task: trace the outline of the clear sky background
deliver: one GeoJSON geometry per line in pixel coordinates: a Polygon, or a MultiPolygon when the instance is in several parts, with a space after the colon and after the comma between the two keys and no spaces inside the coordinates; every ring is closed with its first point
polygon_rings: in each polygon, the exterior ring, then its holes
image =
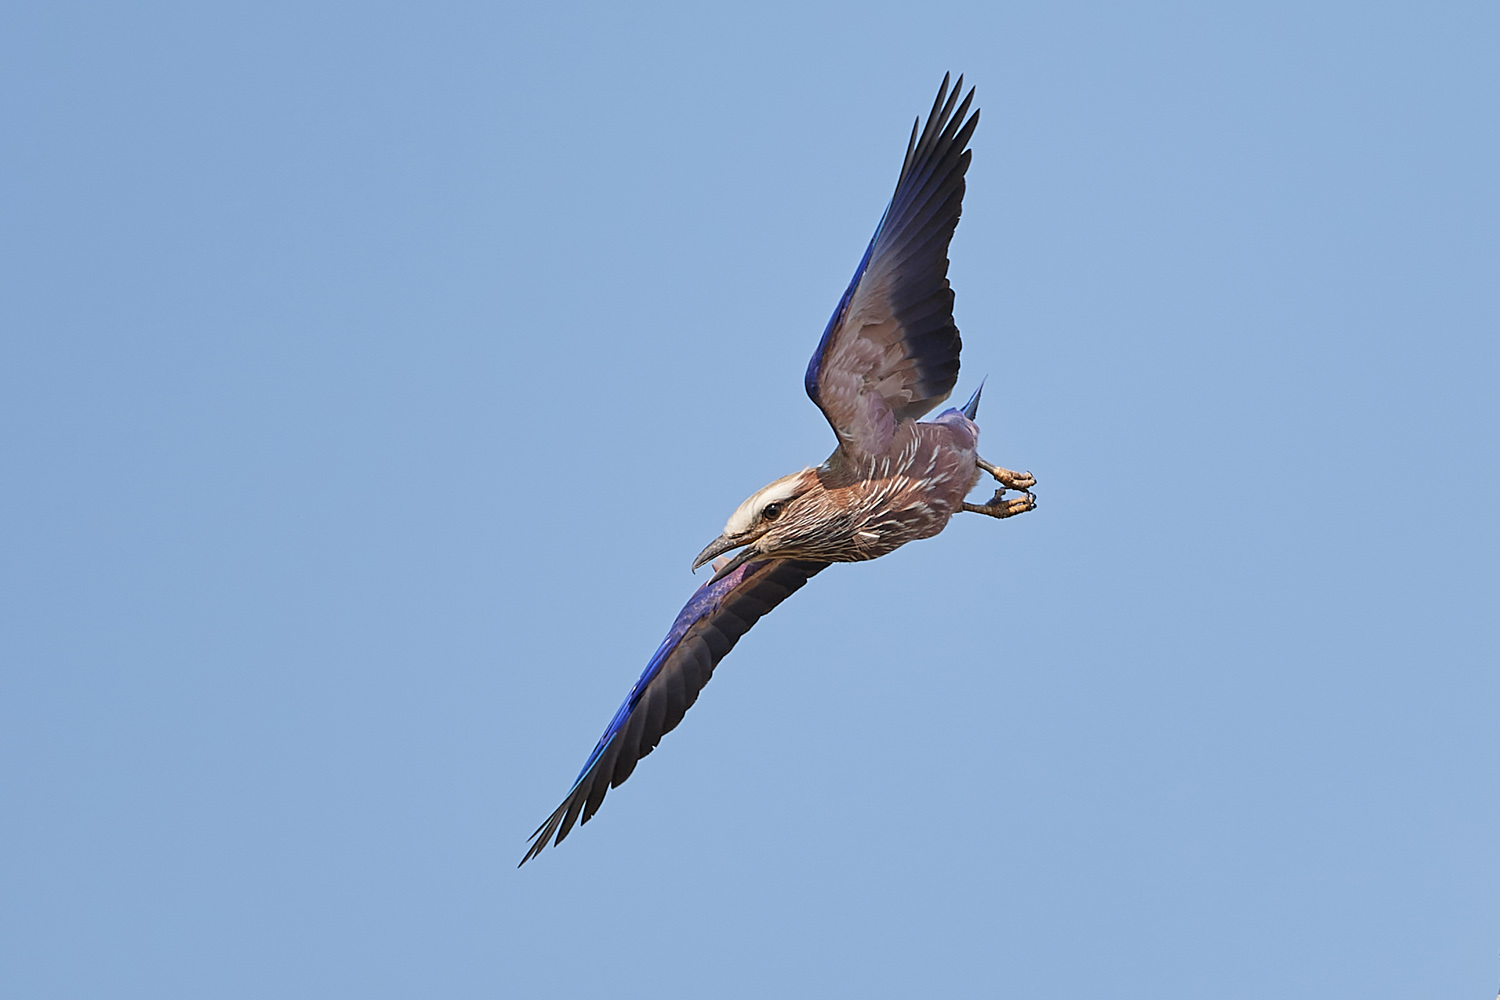
{"type": "Polygon", "coordinates": [[[770,997],[1491,998],[1500,982],[1500,531],[1500,7],[1494,3],[629,5],[16,3],[0,11],[0,986],[5,997],[770,997]],[[938,538],[820,576],[739,644],[685,720],[585,829],[517,872],[527,836],[555,805],[695,582],[687,566],[745,494],[828,454],[832,434],[802,392],[801,371],[893,188],[910,126],[949,69],[967,73],[983,109],[951,273],[965,345],[959,400],[986,374],[983,453],[1039,477],[1037,511],[1008,522],[961,516],[938,538]]]}

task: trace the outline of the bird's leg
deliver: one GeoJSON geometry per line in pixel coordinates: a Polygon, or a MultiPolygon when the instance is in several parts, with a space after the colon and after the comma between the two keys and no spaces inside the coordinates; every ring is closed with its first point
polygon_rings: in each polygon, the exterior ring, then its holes
{"type": "Polygon", "coordinates": [[[963,510],[1003,519],[1032,510],[1036,504],[1035,498],[1029,491],[1036,481],[1030,473],[1019,473],[992,465],[981,458],[976,458],[976,465],[1002,485],[988,503],[981,505],[962,503],[963,510]],[[1022,496],[1007,500],[1004,495],[1008,489],[1020,491],[1022,496]]]}
{"type": "Polygon", "coordinates": [[[961,510],[984,514],[1001,519],[1011,517],[1034,509],[1036,504],[1035,497],[1028,492],[1009,500],[1004,499],[1005,490],[1001,489],[996,491],[989,503],[981,505],[964,502],[961,510]]]}
{"type": "Polygon", "coordinates": [[[976,458],[976,463],[978,467],[988,473],[1006,489],[1021,491],[1028,491],[1036,482],[1035,477],[1029,473],[1020,473],[995,466],[980,458],[976,458]]]}

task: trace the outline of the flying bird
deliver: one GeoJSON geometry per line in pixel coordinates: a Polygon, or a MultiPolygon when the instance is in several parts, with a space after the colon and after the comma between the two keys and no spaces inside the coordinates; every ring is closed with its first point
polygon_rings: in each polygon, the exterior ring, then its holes
{"type": "Polygon", "coordinates": [[[960,510],[1004,519],[1034,509],[1033,476],[1000,468],[978,456],[980,386],[962,409],[947,409],[930,422],[918,420],[947,398],[957,382],[961,341],[953,317],[947,251],[959,218],[971,153],[966,148],[980,116],[969,112],[974,89],[960,100],[962,76],[950,93],[946,75],[925,125],[915,122],[895,192],[805,371],[805,390],[832,426],[838,446],[823,464],[782,477],[752,494],[731,514],[722,533],[696,556],[694,570],[713,560],[715,573],[689,600],[600,739],[563,802],[533,834],[523,864],[594,816],[609,788],[618,786],[681,720],[721,660],[756,622],[831,563],[873,560],[910,541],[937,535],[960,510]],[[975,505],[964,500],[985,472],[1000,485],[989,502],[975,505]]]}

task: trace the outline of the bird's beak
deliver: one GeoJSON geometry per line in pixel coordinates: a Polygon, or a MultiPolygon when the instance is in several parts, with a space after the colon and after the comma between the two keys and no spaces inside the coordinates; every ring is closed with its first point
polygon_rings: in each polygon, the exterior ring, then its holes
{"type": "Polygon", "coordinates": [[[696,557],[692,567],[694,571],[722,554],[742,546],[747,546],[723,566],[718,569],[710,583],[717,581],[743,564],[758,555],[757,550],[749,544],[753,540],[742,536],[732,536],[722,535],[710,544],[696,557]]]}
{"type": "Polygon", "coordinates": [[[696,558],[691,567],[694,571],[718,556],[748,543],[749,539],[743,536],[733,537],[726,535],[722,535],[706,547],[696,558]]]}

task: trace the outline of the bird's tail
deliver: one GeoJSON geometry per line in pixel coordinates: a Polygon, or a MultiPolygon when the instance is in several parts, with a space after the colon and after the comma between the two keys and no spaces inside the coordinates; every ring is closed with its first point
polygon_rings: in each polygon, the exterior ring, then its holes
{"type": "Polygon", "coordinates": [[[962,409],[963,414],[971,421],[977,418],[978,407],[985,380],[982,379],[981,384],[975,391],[969,400],[962,409]]]}

